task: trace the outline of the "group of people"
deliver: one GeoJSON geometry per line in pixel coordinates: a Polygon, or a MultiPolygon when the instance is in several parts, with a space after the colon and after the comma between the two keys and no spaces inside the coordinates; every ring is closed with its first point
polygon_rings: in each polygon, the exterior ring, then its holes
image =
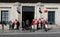
{"type": "MultiPolygon", "coordinates": [[[[30,26],[29,25],[29,20],[27,19],[25,24],[25,21],[22,21],[22,30],[27,29],[25,28],[30,28],[30,31],[35,31],[39,29],[44,29],[46,32],[47,30],[48,23],[47,20],[46,20],[42,18],[38,19],[37,21],[37,19],[33,19],[30,26]]],[[[16,19],[12,22],[13,21],[9,21],[9,29],[14,29],[19,30],[20,22],[16,19]],[[16,25],[16,29],[15,27],[16,25]]]]}
{"type": "Polygon", "coordinates": [[[13,21],[9,21],[8,25],[9,23],[9,30],[12,29],[19,30],[20,22],[16,19],[12,22],[13,21]]]}
{"type": "Polygon", "coordinates": [[[47,30],[48,23],[47,20],[46,20],[42,18],[38,20],[37,19],[33,19],[33,20],[31,24],[31,28],[34,32],[35,31],[39,29],[44,29],[46,32],[47,30]]]}

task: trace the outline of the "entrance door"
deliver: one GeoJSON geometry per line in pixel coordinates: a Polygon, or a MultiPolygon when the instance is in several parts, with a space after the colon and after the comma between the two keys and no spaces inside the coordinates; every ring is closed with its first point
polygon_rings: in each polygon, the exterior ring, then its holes
{"type": "Polygon", "coordinates": [[[51,24],[55,24],[55,11],[48,11],[48,23],[51,24]]]}
{"type": "Polygon", "coordinates": [[[34,6],[23,6],[22,9],[22,21],[25,21],[25,27],[29,27],[30,26],[32,21],[34,18],[34,6]],[[26,25],[26,21],[28,18],[29,22],[28,26],[26,25]]]}

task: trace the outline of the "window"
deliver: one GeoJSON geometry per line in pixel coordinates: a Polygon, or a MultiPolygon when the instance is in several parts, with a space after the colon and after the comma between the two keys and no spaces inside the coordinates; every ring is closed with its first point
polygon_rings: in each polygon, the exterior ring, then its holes
{"type": "Polygon", "coordinates": [[[6,24],[8,21],[8,10],[1,10],[1,20],[3,24],[6,24]]]}
{"type": "Polygon", "coordinates": [[[48,11],[48,23],[51,24],[55,24],[55,11],[48,11]]]}

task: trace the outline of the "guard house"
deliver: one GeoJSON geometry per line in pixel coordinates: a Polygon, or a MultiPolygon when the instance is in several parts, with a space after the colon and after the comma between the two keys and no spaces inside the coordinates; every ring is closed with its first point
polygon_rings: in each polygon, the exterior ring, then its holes
{"type": "Polygon", "coordinates": [[[12,20],[13,21],[14,19],[18,19],[21,25],[23,24],[21,23],[23,20],[29,19],[30,20],[30,24],[31,24],[31,22],[33,19],[37,19],[38,20],[39,18],[43,18],[49,21],[48,22],[49,24],[55,25],[56,23],[58,25],[60,24],[60,3],[40,3],[40,2],[39,3],[18,3],[17,1],[16,3],[0,3],[0,24],[2,20],[2,21],[7,23],[9,20],[12,20]],[[41,12],[40,12],[41,9],[41,12]],[[42,12],[42,13],[41,13],[42,12]]]}

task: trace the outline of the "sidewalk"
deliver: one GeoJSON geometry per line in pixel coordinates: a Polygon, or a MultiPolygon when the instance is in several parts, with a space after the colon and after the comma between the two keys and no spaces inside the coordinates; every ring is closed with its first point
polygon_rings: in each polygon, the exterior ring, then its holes
{"type": "Polygon", "coordinates": [[[52,29],[48,31],[50,32],[60,32],[60,25],[48,25],[49,29],[50,28],[52,29]]]}
{"type": "Polygon", "coordinates": [[[58,25],[48,25],[48,28],[51,28],[51,30],[49,30],[46,32],[45,33],[44,29],[33,32],[29,32],[31,31],[29,30],[22,31],[22,29],[18,30],[10,30],[6,29],[4,30],[0,29],[0,34],[8,34],[6,33],[13,34],[26,34],[24,33],[29,34],[35,33],[34,34],[46,33],[60,33],[60,26],[58,25]]]}
{"type": "Polygon", "coordinates": [[[56,29],[58,30],[57,32],[54,28],[54,30],[50,30],[46,32],[42,29],[43,30],[34,31],[36,32],[31,32],[28,30],[24,31],[20,30],[0,30],[0,35],[11,35],[22,34],[53,34],[60,33],[60,30],[56,29]]]}
{"type": "Polygon", "coordinates": [[[55,25],[57,24],[49,25],[48,23],[48,28],[57,29],[55,28],[60,28],[60,25],[55,25]]]}

